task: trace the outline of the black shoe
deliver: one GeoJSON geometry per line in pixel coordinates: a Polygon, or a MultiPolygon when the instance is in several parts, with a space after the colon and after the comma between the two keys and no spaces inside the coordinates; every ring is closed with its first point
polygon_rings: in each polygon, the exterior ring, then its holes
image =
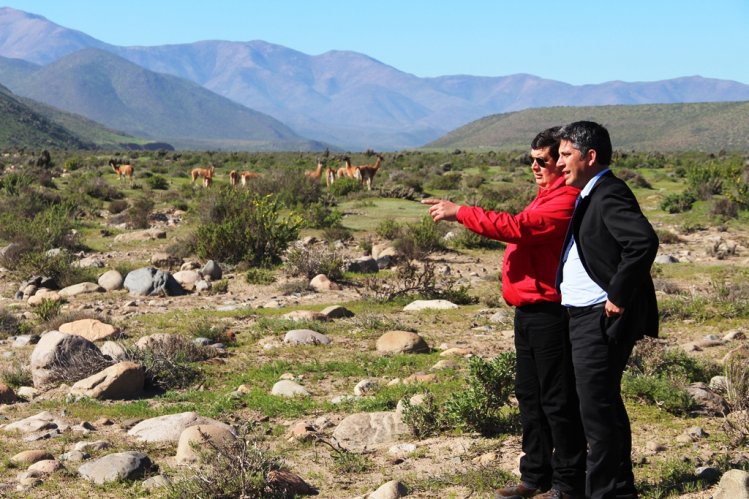
{"type": "Polygon", "coordinates": [[[535,497],[535,499],[582,499],[585,495],[579,495],[571,493],[563,492],[556,488],[552,488],[551,490],[535,497]]]}
{"type": "Polygon", "coordinates": [[[540,489],[528,487],[521,482],[520,484],[504,487],[495,491],[495,499],[519,499],[532,498],[542,491],[540,489]]]}

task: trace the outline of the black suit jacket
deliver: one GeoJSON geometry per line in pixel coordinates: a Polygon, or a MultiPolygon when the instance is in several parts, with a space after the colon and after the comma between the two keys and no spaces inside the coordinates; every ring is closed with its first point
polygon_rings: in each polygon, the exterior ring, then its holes
{"type": "Polygon", "coordinates": [[[602,327],[611,338],[618,339],[638,339],[645,335],[658,337],[658,312],[655,292],[650,270],[658,249],[658,238],[650,223],[644,216],[634,195],[624,181],[607,172],[598,181],[588,196],[582,199],[576,209],[571,222],[571,233],[574,238],[584,267],[592,280],[605,290],[611,302],[625,309],[623,316],[607,319],[602,316],[602,327]]]}

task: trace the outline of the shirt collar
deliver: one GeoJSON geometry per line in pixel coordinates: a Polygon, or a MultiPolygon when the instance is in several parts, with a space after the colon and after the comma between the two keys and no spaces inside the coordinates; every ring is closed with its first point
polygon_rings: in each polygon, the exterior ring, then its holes
{"type": "Polygon", "coordinates": [[[587,183],[580,193],[580,197],[583,198],[587,197],[590,193],[600,177],[611,170],[607,167],[591,179],[587,183]]]}

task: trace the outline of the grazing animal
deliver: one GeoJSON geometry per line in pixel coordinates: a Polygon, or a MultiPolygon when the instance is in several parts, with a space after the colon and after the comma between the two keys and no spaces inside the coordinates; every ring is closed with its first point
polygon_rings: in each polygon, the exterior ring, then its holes
{"type": "MultiPolygon", "coordinates": [[[[216,168],[212,165],[208,168],[195,168],[191,170],[192,184],[199,178],[203,178],[205,181],[205,178],[209,177],[212,179],[215,169],[216,168]]],[[[204,185],[207,186],[204,181],[204,185]]]]}
{"type": "Polygon", "coordinates": [[[238,184],[238,178],[239,176],[236,170],[231,170],[229,173],[230,184],[233,188],[234,187],[238,184]]]}
{"type": "Polygon", "coordinates": [[[246,187],[249,183],[249,179],[253,178],[257,178],[261,176],[259,173],[252,172],[248,171],[245,171],[240,174],[241,182],[242,186],[246,187]]]}
{"type": "Polygon", "coordinates": [[[367,165],[359,166],[358,169],[360,176],[361,183],[367,186],[368,190],[371,190],[371,186],[375,175],[379,169],[384,158],[380,155],[377,155],[377,159],[374,165],[367,165]]]}
{"type": "Polygon", "coordinates": [[[352,166],[350,158],[347,156],[343,158],[346,166],[342,167],[338,169],[336,174],[337,178],[342,178],[346,177],[350,178],[354,178],[361,181],[360,173],[359,175],[358,167],[352,166]]]}
{"type": "Polygon", "coordinates": [[[326,178],[326,185],[329,189],[332,184],[333,184],[336,177],[336,171],[332,168],[327,166],[325,180],[326,178]]]}
{"type": "Polygon", "coordinates": [[[306,177],[314,181],[318,181],[321,177],[322,173],[323,164],[322,160],[318,158],[316,170],[307,171],[303,172],[306,177]]]}
{"type": "Polygon", "coordinates": [[[109,164],[118,176],[121,181],[126,175],[132,183],[132,179],[134,171],[133,165],[127,164],[117,166],[114,160],[110,160],[109,164]]]}

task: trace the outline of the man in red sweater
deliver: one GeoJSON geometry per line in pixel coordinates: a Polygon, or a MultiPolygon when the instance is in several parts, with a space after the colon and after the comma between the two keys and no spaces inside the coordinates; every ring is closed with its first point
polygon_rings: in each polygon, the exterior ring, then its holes
{"type": "Polygon", "coordinates": [[[559,156],[559,142],[553,137],[559,126],[538,133],[531,144],[532,170],[538,189],[536,198],[519,214],[488,211],[479,207],[461,206],[446,200],[426,199],[421,202],[430,205],[429,212],[434,221],[457,221],[472,231],[489,238],[506,242],[502,273],[502,290],[505,301],[515,308],[514,329],[517,358],[515,386],[522,426],[522,446],[524,454],[520,461],[521,483],[497,490],[496,498],[574,498],[583,496],[585,484],[586,443],[580,418],[569,345],[568,316],[555,285],[557,268],[565,236],[574,208],[579,189],[565,185],[565,179],[556,163],[559,156]]]}

